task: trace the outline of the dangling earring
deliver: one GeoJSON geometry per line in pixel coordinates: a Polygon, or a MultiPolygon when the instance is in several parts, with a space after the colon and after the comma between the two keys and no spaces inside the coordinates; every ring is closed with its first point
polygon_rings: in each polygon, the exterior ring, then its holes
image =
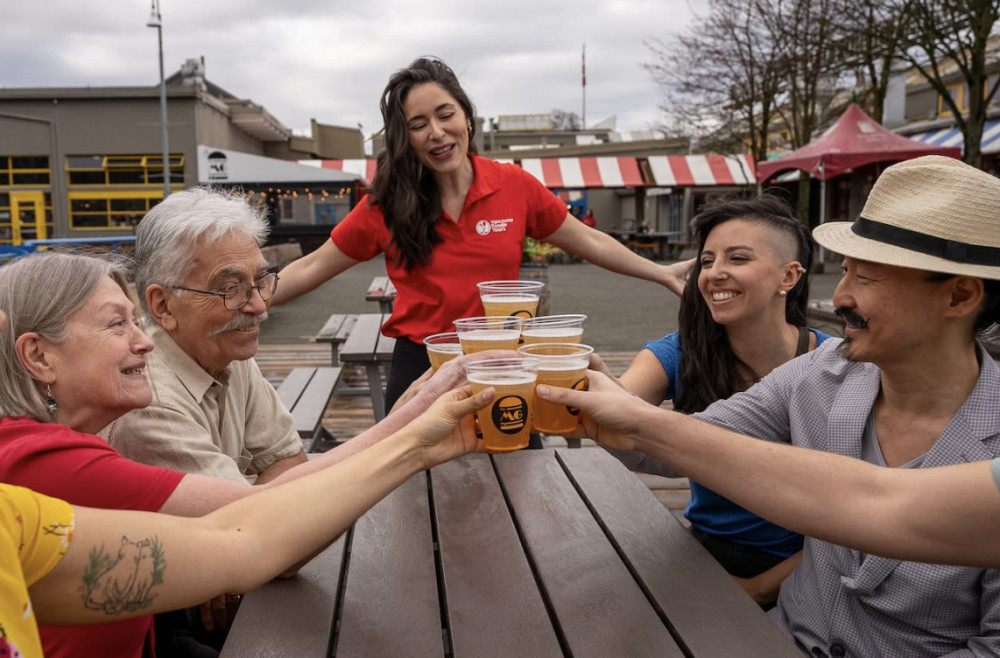
{"type": "Polygon", "coordinates": [[[51,386],[48,382],[46,385],[46,396],[44,400],[44,404],[47,411],[50,415],[54,415],[59,407],[58,401],[52,396],[51,386]]]}
{"type": "Polygon", "coordinates": [[[778,295],[782,297],[786,297],[787,295],[787,291],[785,290],[779,290],[778,293],[778,295]]]}

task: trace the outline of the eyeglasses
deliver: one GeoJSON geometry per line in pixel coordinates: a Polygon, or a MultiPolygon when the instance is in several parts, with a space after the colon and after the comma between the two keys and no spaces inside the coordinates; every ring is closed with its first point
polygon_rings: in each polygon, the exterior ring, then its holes
{"type": "Polygon", "coordinates": [[[252,284],[246,282],[229,286],[222,290],[213,291],[198,289],[182,286],[170,286],[173,288],[203,294],[217,296],[222,298],[226,309],[235,311],[241,309],[249,303],[253,290],[257,290],[262,300],[266,301],[270,300],[277,286],[279,278],[277,273],[269,273],[259,278],[252,284]]]}

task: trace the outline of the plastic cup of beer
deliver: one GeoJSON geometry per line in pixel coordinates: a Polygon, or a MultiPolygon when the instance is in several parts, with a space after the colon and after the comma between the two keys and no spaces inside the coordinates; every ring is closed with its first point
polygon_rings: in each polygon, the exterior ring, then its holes
{"type": "Polygon", "coordinates": [[[469,354],[493,349],[506,350],[515,350],[519,343],[521,334],[522,318],[513,316],[480,316],[455,320],[454,324],[463,352],[469,354]]]}
{"type": "Polygon", "coordinates": [[[527,357],[487,359],[465,364],[466,375],[475,394],[489,387],[495,387],[496,394],[491,404],[476,413],[485,447],[490,450],[504,452],[526,448],[529,442],[532,424],[532,412],[538,361],[527,357]]]}
{"type": "Polygon", "coordinates": [[[550,343],[560,342],[569,343],[578,343],[582,340],[583,332],[583,324],[588,316],[583,314],[567,314],[563,315],[542,316],[525,320],[522,326],[521,344],[550,343]]]}
{"type": "MultiPolygon", "coordinates": [[[[537,343],[524,345],[518,348],[518,352],[525,356],[538,360],[537,383],[555,387],[586,390],[587,381],[586,373],[593,348],[579,343],[537,343]]],[[[534,427],[536,431],[552,434],[568,434],[577,427],[579,410],[573,407],[558,404],[534,397],[534,427]]]]}
{"type": "Polygon", "coordinates": [[[427,337],[423,341],[426,347],[429,360],[432,368],[435,372],[446,362],[463,354],[457,332],[446,332],[431,335],[427,337]]]}
{"type": "Polygon", "coordinates": [[[477,283],[484,308],[484,313],[488,316],[514,316],[524,318],[531,318],[535,316],[540,296],[545,283],[540,281],[500,280],[477,283]]]}

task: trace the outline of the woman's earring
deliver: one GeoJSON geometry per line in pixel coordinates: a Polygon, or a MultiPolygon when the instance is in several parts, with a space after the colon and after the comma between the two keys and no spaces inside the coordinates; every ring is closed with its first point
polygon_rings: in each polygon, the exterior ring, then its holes
{"type": "Polygon", "coordinates": [[[50,415],[54,415],[59,408],[58,401],[52,396],[51,386],[48,382],[46,385],[46,396],[44,400],[44,404],[47,411],[50,415]]]}
{"type": "Polygon", "coordinates": [[[778,293],[778,295],[782,297],[786,297],[787,295],[787,291],[785,290],[779,290],[778,293]]]}

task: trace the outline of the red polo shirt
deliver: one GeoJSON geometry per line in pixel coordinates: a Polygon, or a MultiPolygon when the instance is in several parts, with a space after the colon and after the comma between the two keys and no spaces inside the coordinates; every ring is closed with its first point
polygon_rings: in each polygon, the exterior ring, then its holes
{"type": "MultiPolygon", "coordinates": [[[[558,229],[567,216],[566,205],[530,174],[515,165],[503,164],[473,155],[474,179],[457,224],[444,213],[436,228],[444,241],[434,246],[429,263],[407,272],[404,267],[393,264],[394,247],[390,247],[386,260],[387,272],[398,291],[392,315],[383,327],[383,334],[393,337],[404,337],[418,343],[430,334],[452,330],[454,319],[483,315],[483,310],[476,283],[489,280],[518,280],[525,235],[542,240],[558,229]]],[[[379,206],[369,207],[366,196],[332,231],[331,239],[344,254],[355,260],[368,260],[383,252],[391,239],[379,206]]]]}

